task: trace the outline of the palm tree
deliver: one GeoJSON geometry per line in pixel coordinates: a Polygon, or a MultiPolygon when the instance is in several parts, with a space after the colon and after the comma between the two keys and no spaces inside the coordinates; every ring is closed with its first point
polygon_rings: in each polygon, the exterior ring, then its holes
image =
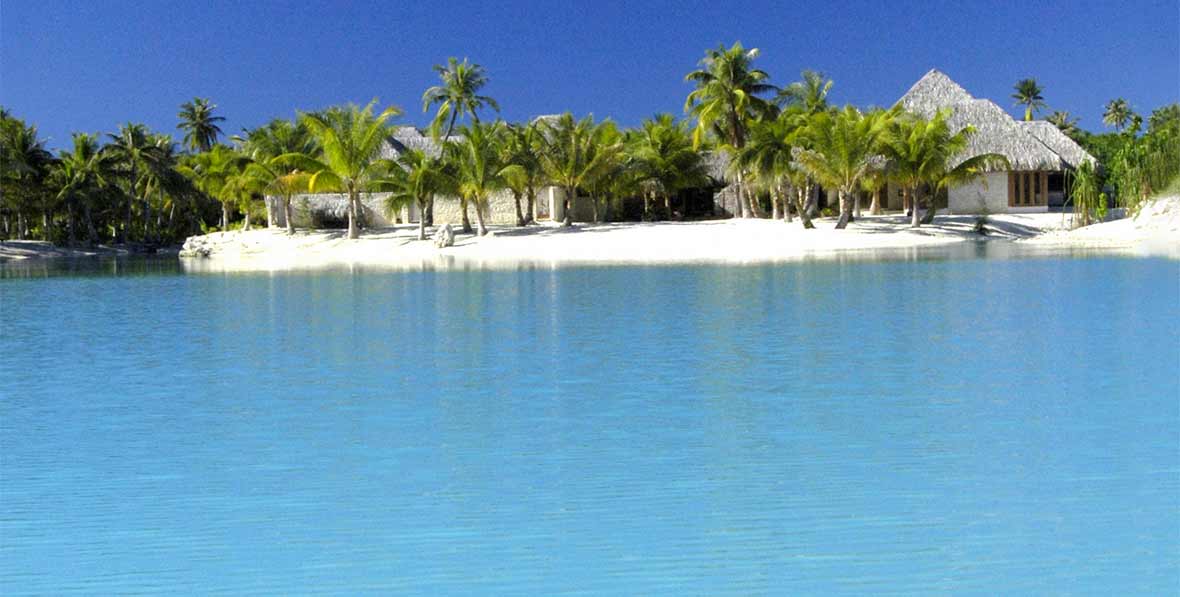
{"type": "Polygon", "coordinates": [[[54,197],[50,197],[43,184],[54,162],[53,156],[44,146],[44,141],[40,139],[35,126],[26,126],[23,122],[5,114],[0,127],[0,195],[5,203],[11,205],[17,216],[17,238],[24,239],[28,234],[28,222],[25,216],[25,209],[32,209],[39,202],[42,209],[42,237],[49,241],[51,236],[49,212],[51,208],[50,202],[54,197]]]}
{"type": "Polygon", "coordinates": [[[409,149],[398,156],[396,161],[399,168],[394,169],[390,178],[390,193],[386,207],[392,212],[409,203],[416,204],[419,210],[418,240],[426,240],[425,220],[422,216],[435,195],[445,192],[453,186],[448,179],[447,169],[440,159],[429,157],[425,152],[415,149],[409,149]]]}
{"type": "Polygon", "coordinates": [[[214,115],[213,112],[217,107],[206,98],[196,97],[191,101],[183,103],[178,114],[180,122],[177,126],[178,129],[185,131],[183,142],[192,151],[207,152],[217,143],[217,137],[223,133],[216,123],[224,121],[224,117],[214,115]]]}
{"type": "Polygon", "coordinates": [[[135,123],[125,123],[118,132],[107,135],[111,141],[103,150],[109,152],[114,162],[127,177],[127,198],[125,206],[125,215],[123,227],[118,233],[119,242],[127,242],[131,227],[133,202],[139,197],[140,173],[148,167],[148,163],[156,159],[161,151],[144,125],[135,123]]]}
{"type": "MultiPolygon", "coordinates": [[[[609,210],[611,202],[610,183],[612,178],[621,174],[627,166],[627,157],[624,152],[623,133],[614,122],[608,119],[594,126],[589,145],[592,161],[597,161],[598,165],[585,182],[585,187],[591,200],[592,218],[595,223],[601,223],[604,209],[599,209],[605,198],[605,209],[609,210]]],[[[665,203],[668,208],[670,218],[670,205],[665,203]]]]}
{"type": "Polygon", "coordinates": [[[1045,119],[1049,122],[1055,125],[1059,130],[1072,138],[1078,134],[1079,128],[1077,125],[1079,119],[1071,117],[1071,114],[1067,111],[1055,111],[1045,119]]]}
{"type": "Polygon", "coordinates": [[[1034,112],[1047,107],[1041,94],[1043,91],[1042,87],[1038,85],[1034,78],[1027,78],[1019,81],[1014,85],[1015,93],[1011,96],[1015,101],[1015,105],[1020,106],[1025,106],[1025,112],[1024,121],[1032,121],[1034,112]]]}
{"type": "Polygon", "coordinates": [[[579,188],[585,186],[606,167],[621,149],[621,143],[596,151],[594,140],[594,122],[590,115],[578,121],[568,112],[553,120],[546,122],[540,138],[541,150],[539,154],[542,166],[549,180],[564,190],[563,213],[563,226],[571,226],[573,203],[579,188]]]}
{"type": "Polygon", "coordinates": [[[245,171],[251,161],[248,157],[224,145],[216,145],[210,151],[193,155],[186,165],[181,166],[178,170],[192,181],[198,189],[221,203],[222,213],[219,229],[223,231],[228,230],[230,215],[230,207],[238,203],[240,198],[235,187],[245,186],[238,180],[234,186],[228,185],[230,181],[245,171]]]}
{"type": "MultiPolygon", "coordinates": [[[[634,160],[642,178],[650,183],[653,190],[663,198],[665,218],[672,219],[671,197],[683,189],[704,184],[707,178],[705,163],[699,151],[694,149],[688,126],[683,122],[677,122],[671,114],[664,113],[644,121],[630,142],[628,150],[634,160]]],[[[682,214],[687,212],[686,204],[682,209],[682,214]]],[[[645,216],[649,215],[646,208],[645,216]]]]}
{"type": "Polygon", "coordinates": [[[801,133],[806,141],[806,148],[799,147],[794,150],[796,159],[822,184],[838,192],[841,206],[840,215],[836,228],[844,229],[852,218],[852,201],[850,196],[857,188],[862,178],[870,171],[884,167],[884,158],[880,154],[881,143],[889,131],[889,124],[896,112],[876,110],[864,113],[852,106],[847,106],[841,110],[832,112],[820,112],[811,116],[807,126],[801,133]]]}
{"type": "Polygon", "coordinates": [[[169,224],[171,224],[176,198],[190,189],[187,180],[175,170],[179,164],[176,146],[170,135],[152,135],[151,140],[155,148],[151,159],[146,162],[143,179],[144,239],[149,242],[156,240],[152,232],[151,223],[152,217],[151,198],[154,192],[159,198],[159,208],[157,212],[157,233],[161,223],[161,215],[167,205],[166,198],[170,197],[173,199],[169,213],[169,224]]]}
{"type": "Polygon", "coordinates": [[[348,239],[359,238],[361,211],[360,194],[378,185],[389,173],[393,164],[390,160],[380,158],[381,147],[388,136],[388,121],[402,113],[399,108],[392,106],[374,115],[375,100],[363,108],[352,104],[315,113],[300,113],[299,120],[317,141],[322,151],[322,160],[299,154],[286,154],[283,158],[286,164],[310,174],[308,192],[326,191],[346,193],[348,197],[348,239]]]}
{"type": "MultiPolygon", "coordinates": [[[[776,87],[766,83],[770,75],[751,66],[760,53],[757,48],[746,50],[740,42],[736,42],[728,50],[723,46],[708,50],[700,63],[703,68],[690,72],[685,79],[694,83],[696,87],[686,98],[685,111],[696,118],[693,139],[694,149],[700,146],[706,133],[713,132],[722,144],[721,149],[732,155],[744,147],[749,123],[752,119],[774,114],[774,105],[759,96],[777,91],[776,87]]],[[[739,171],[735,179],[742,218],[757,213],[754,204],[747,198],[743,200],[742,175],[739,171]]]]}
{"type": "Polygon", "coordinates": [[[776,100],[780,105],[789,106],[797,106],[809,115],[828,109],[827,97],[834,82],[826,79],[823,73],[811,70],[804,70],[801,74],[802,79],[788,85],[779,91],[776,100]]]}
{"type": "Polygon", "coordinates": [[[535,220],[535,203],[537,189],[543,186],[546,181],[538,152],[539,140],[539,130],[537,122],[508,126],[502,147],[503,155],[502,160],[506,165],[502,173],[509,189],[513,192],[517,210],[517,224],[522,226],[535,220]],[[522,195],[528,199],[523,214],[520,205],[520,199],[522,195]]]}
{"type": "Polygon", "coordinates": [[[74,133],[72,137],[73,149],[61,152],[56,177],[58,199],[64,202],[68,210],[67,222],[69,233],[69,241],[72,246],[76,242],[75,217],[75,208],[81,207],[86,228],[88,242],[92,244],[97,241],[97,233],[93,223],[92,213],[94,200],[108,184],[110,174],[109,155],[101,152],[97,135],[82,133],[74,133]]]}
{"type": "MultiPolygon", "coordinates": [[[[235,137],[242,147],[244,153],[252,160],[251,175],[260,180],[265,192],[277,193],[281,200],[288,234],[295,234],[291,202],[292,196],[306,189],[310,176],[290,163],[318,155],[319,147],[307,128],[302,123],[281,119],[276,119],[263,126],[246,132],[245,137],[235,137]],[[285,156],[290,155],[299,156],[294,160],[285,156]]],[[[274,220],[271,207],[268,203],[268,227],[274,220]]]]}
{"type": "Polygon", "coordinates": [[[427,112],[432,105],[438,104],[438,109],[430,127],[431,134],[437,139],[443,122],[447,123],[445,133],[440,136],[444,139],[449,138],[458,117],[468,115],[472,118],[474,122],[479,122],[478,110],[488,106],[499,113],[499,104],[492,98],[478,93],[489,82],[482,65],[469,63],[466,57],[461,63],[454,57],[449,57],[447,65],[434,65],[434,70],[439,74],[442,84],[430,87],[423,93],[423,112],[427,112]]]}
{"type": "Polygon", "coordinates": [[[1132,118],[1132,112],[1126,100],[1122,98],[1118,98],[1110,101],[1106,104],[1103,119],[1104,124],[1114,127],[1117,131],[1121,132],[1132,118]]]}
{"type": "Polygon", "coordinates": [[[462,141],[450,146],[452,158],[456,168],[456,177],[460,199],[463,203],[464,231],[470,233],[470,225],[466,217],[466,202],[474,203],[478,224],[478,235],[483,236],[487,234],[484,215],[488,199],[492,192],[503,188],[502,170],[504,165],[501,161],[500,140],[504,131],[504,124],[498,120],[490,124],[475,122],[461,129],[463,137],[462,141]]]}
{"type": "MultiPolygon", "coordinates": [[[[951,131],[948,121],[952,113],[949,109],[939,110],[930,120],[904,114],[893,120],[885,148],[889,163],[889,176],[901,186],[907,200],[913,199],[911,227],[919,227],[920,223],[916,192],[926,184],[931,189],[931,201],[939,189],[967,182],[979,176],[985,169],[1006,166],[1009,161],[1001,155],[992,153],[978,155],[956,162],[967,148],[969,139],[975,132],[974,127],[968,126],[956,132],[951,131]]],[[[926,216],[931,222],[935,211],[932,203],[926,216]]]]}

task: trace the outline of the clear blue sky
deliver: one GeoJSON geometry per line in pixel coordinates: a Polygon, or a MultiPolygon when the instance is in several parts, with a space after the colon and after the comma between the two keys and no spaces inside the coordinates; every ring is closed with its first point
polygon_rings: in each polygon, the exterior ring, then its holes
{"type": "Polygon", "coordinates": [[[1121,95],[1143,114],[1180,96],[1180,3],[1175,0],[1124,2],[955,2],[884,2],[816,3],[719,1],[530,3],[519,0],[464,2],[216,0],[118,1],[3,0],[0,10],[0,103],[39,127],[54,148],[67,145],[70,131],[109,131],[126,121],[140,121],[159,131],[175,132],[177,105],[197,95],[214,99],[229,134],[276,117],[347,101],[362,103],[376,97],[407,110],[402,122],[424,124],[420,95],[436,78],[430,67],[454,54],[484,64],[492,79],[487,91],[501,102],[504,117],[511,120],[567,110],[612,117],[628,126],[659,110],[680,114],[689,85],[682,80],[707,48],[736,40],[763,49],[759,63],[780,84],[796,79],[801,68],[819,69],[835,80],[834,101],[888,106],[931,66],[942,69],[976,96],[991,98],[1016,113],[1008,98],[1015,80],[1032,75],[1044,86],[1048,105],[1080,115],[1083,128],[1099,130],[1103,102],[1121,95]]]}

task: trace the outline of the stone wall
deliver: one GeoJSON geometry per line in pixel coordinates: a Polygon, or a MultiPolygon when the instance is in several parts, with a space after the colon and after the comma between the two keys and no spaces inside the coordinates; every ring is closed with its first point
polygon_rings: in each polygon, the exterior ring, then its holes
{"type": "Polygon", "coordinates": [[[1008,205],[1008,172],[990,172],[969,183],[951,188],[948,192],[948,208],[951,213],[962,214],[997,213],[1006,213],[1010,211],[1008,205]]]}

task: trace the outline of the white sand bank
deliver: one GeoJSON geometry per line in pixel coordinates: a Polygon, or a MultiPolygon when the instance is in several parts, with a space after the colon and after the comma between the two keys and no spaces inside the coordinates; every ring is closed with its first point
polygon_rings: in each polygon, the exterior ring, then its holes
{"type": "Polygon", "coordinates": [[[1019,241],[1022,246],[1103,249],[1119,253],[1146,256],[1158,256],[1180,259],[1180,196],[1169,196],[1155,199],[1144,205],[1136,216],[1088,226],[1072,230],[1058,230],[1019,241]]]}
{"type": "Polygon", "coordinates": [[[524,263],[580,264],[613,263],[748,263],[782,261],[828,254],[942,246],[977,240],[1011,240],[1031,237],[1068,224],[1068,214],[1007,214],[989,218],[987,236],[974,233],[975,216],[939,216],[935,224],[911,230],[905,217],[897,215],[860,218],[844,230],[835,230],[833,218],[816,220],[817,229],[805,231],[797,220],[792,224],[768,220],[722,220],[718,221],[576,225],[570,229],[547,223],[526,228],[496,227],[488,238],[458,235],[455,247],[438,250],[431,241],[416,241],[416,226],[410,225],[365,232],[359,240],[346,240],[343,231],[302,231],[291,237],[277,229],[212,234],[188,239],[181,257],[194,268],[218,271],[263,271],[310,268],[347,264],[400,267],[471,265],[491,266],[524,263]]]}

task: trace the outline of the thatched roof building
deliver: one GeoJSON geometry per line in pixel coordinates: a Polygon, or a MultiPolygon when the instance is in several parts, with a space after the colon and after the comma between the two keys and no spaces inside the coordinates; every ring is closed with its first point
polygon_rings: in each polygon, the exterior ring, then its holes
{"type": "Polygon", "coordinates": [[[948,124],[956,131],[971,125],[976,131],[958,161],[988,153],[1003,155],[1009,162],[1008,168],[990,170],[976,180],[948,190],[948,208],[955,213],[995,213],[1043,210],[1068,203],[1070,190],[1064,174],[1084,163],[1096,164],[1095,160],[1077,143],[1046,121],[1021,122],[1014,119],[1004,109],[987,99],[977,99],[943,73],[933,68],[914,84],[897,102],[902,108],[928,119],[941,109],[952,110],[948,124]]]}
{"type": "Polygon", "coordinates": [[[997,153],[1006,157],[1014,171],[1060,171],[1075,167],[1084,160],[1094,160],[1083,149],[1048,122],[1025,123],[1017,122],[1003,109],[990,100],[975,98],[941,71],[932,69],[916,83],[897,101],[904,109],[929,119],[938,109],[952,109],[952,114],[949,123],[955,131],[969,125],[977,129],[962,159],[986,153],[997,153]]]}

